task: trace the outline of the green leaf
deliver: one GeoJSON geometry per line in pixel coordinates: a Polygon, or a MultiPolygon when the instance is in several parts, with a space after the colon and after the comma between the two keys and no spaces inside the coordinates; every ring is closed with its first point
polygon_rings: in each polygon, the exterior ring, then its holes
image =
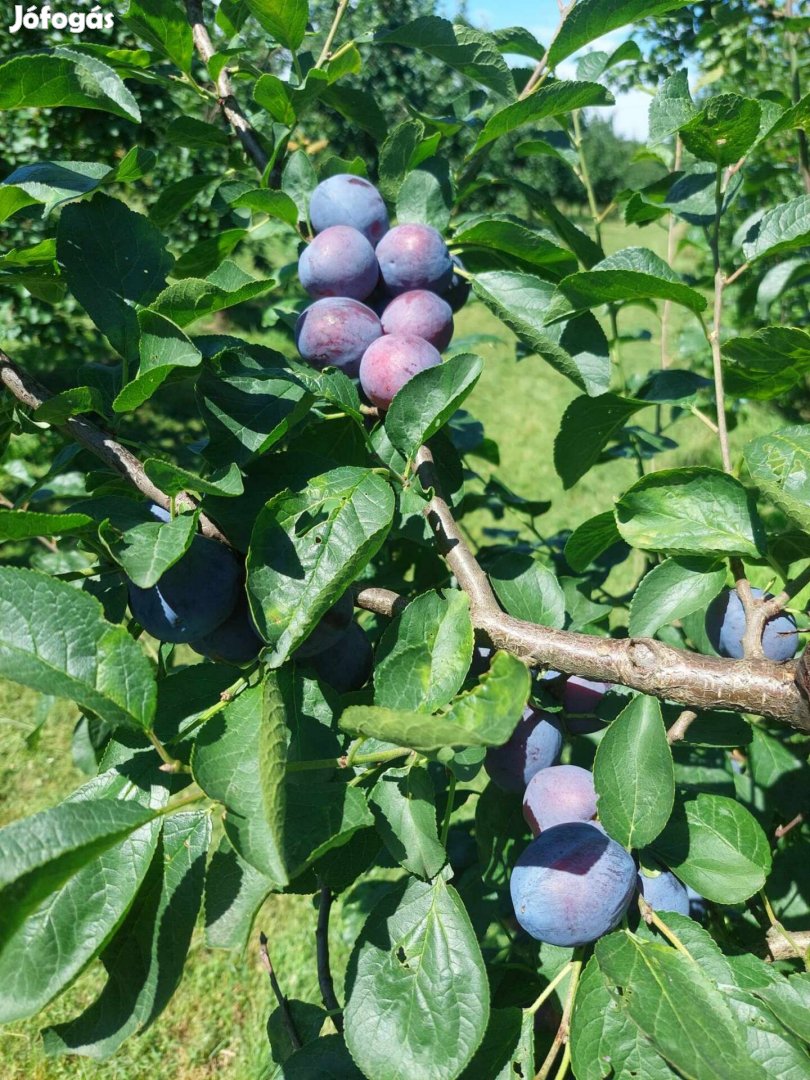
{"type": "Polygon", "coordinates": [[[156,689],[151,667],[140,647],[121,626],[114,626],[104,620],[101,605],[86,593],[37,572],[9,567],[0,567],[0,675],[44,693],[72,700],[114,726],[123,725],[141,730],[150,728],[154,716],[156,689]]]}
{"type": "Polygon", "coordinates": [[[489,576],[493,587],[504,609],[513,617],[541,625],[562,629],[565,622],[565,598],[554,572],[538,560],[527,555],[516,552],[501,556],[489,570],[489,576]]]}
{"type": "Polygon", "coordinates": [[[548,50],[548,62],[552,70],[563,60],[589,43],[612,31],[635,22],[639,19],[659,15],[682,6],[677,0],[580,0],[569,12],[548,50]]]}
{"type": "Polygon", "coordinates": [[[199,409],[210,438],[203,454],[212,464],[222,467],[232,464],[243,465],[265,452],[288,433],[308,411],[311,399],[299,381],[289,372],[280,367],[255,363],[243,353],[230,351],[220,355],[214,367],[206,366],[197,381],[196,389],[199,409]]]}
{"type": "Polygon", "coordinates": [[[130,209],[123,203],[102,194],[96,194],[90,202],[72,203],[61,211],[57,236],[57,256],[70,290],[100,330],[120,354],[131,361],[137,359],[140,333],[136,305],[148,305],[163,288],[172,260],[166,249],[166,238],[143,216],[130,209]]]}
{"type": "Polygon", "coordinates": [[[375,43],[402,46],[418,49],[440,60],[460,73],[508,98],[514,97],[515,89],[512,74],[493,40],[489,35],[462,24],[452,24],[447,20],[434,16],[425,16],[390,31],[375,34],[375,43]]]}
{"type": "MultiPolygon", "coordinates": [[[[106,943],[125,915],[147,871],[158,841],[160,821],[152,820],[91,858],[46,898],[4,943],[0,955],[0,1022],[6,1023],[35,1014],[72,982],[106,943]]],[[[111,801],[127,796],[134,786],[139,803],[144,801],[140,789],[154,779],[157,758],[152,751],[144,751],[127,763],[128,776],[114,767],[90,781],[70,797],[69,803],[104,798],[111,801]]],[[[169,794],[169,787],[163,787],[158,798],[152,801],[154,809],[164,804],[169,794]]]]}
{"type": "Polygon", "coordinates": [[[55,207],[67,201],[78,198],[96,189],[114,171],[108,166],[97,162],[41,161],[22,166],[15,170],[3,181],[3,185],[13,185],[28,195],[29,199],[43,204],[43,217],[47,216],[55,207]]]}
{"type": "Polygon", "coordinates": [[[155,818],[157,811],[138,803],[111,799],[95,799],[83,801],[64,802],[53,808],[14,822],[0,830],[0,953],[29,915],[49,896],[58,890],[92,860],[97,858],[155,818]]]}
{"type": "Polygon", "coordinates": [[[594,766],[594,777],[599,818],[610,836],[629,849],[645,847],[662,831],[672,811],[675,790],[674,769],[659,702],[650,696],[638,695],[609,726],[597,750],[594,766]]]}
{"type": "Polygon", "coordinates": [[[776,121],[766,133],[765,137],[769,137],[782,132],[796,128],[807,128],[810,123],[810,92],[792,106],[783,111],[776,121]]]}
{"type": "Polygon", "coordinates": [[[762,888],[771,867],[771,856],[769,843],[760,825],[744,806],[732,799],[718,795],[699,793],[693,798],[677,802],[670,821],[652,846],[653,853],[667,864],[683,882],[695,889],[708,899],[721,904],[740,904],[762,888]]]}
{"type": "Polygon", "coordinates": [[[424,126],[420,120],[410,119],[395,126],[386,137],[380,149],[378,176],[379,189],[384,197],[390,200],[396,199],[403,182],[412,164],[415,155],[424,135],[424,126]]]}
{"type": "Polygon", "coordinates": [[[316,476],[301,492],[283,491],[268,502],[256,519],[247,560],[248,588],[254,619],[262,637],[274,647],[268,663],[278,667],[311,632],[320,619],[353,582],[381,546],[392,524],[395,498],[388,482],[370,470],[345,466],[316,476]]]}
{"type": "Polygon", "coordinates": [[[680,128],[680,135],[685,148],[698,159],[714,162],[718,167],[733,165],[750,149],[759,134],[761,111],[760,104],[756,101],[726,92],[710,98],[704,108],[680,128]]]}
{"type": "Polygon", "coordinates": [[[497,652],[488,671],[473,689],[459,696],[441,714],[431,715],[425,712],[401,711],[375,706],[349,706],[339,719],[342,730],[423,751],[437,750],[447,746],[498,746],[507,741],[519,721],[529,695],[530,679],[526,666],[507,653],[497,652]]]}
{"type": "Polygon", "coordinates": [[[752,498],[740,482],[729,475],[706,466],[661,471],[640,479],[618,499],[615,512],[618,531],[630,545],[644,550],[661,551],[674,555],[734,555],[758,557],[764,549],[764,540],[761,527],[752,498]]]}
{"type": "Polygon", "coordinates": [[[168,185],[162,189],[156,201],[149,210],[149,218],[157,228],[163,229],[172,223],[181,212],[194,203],[196,199],[218,176],[212,173],[200,173],[180,179],[168,185]]]}
{"type": "Polygon", "coordinates": [[[232,281],[224,283],[224,275],[230,270],[236,270],[233,263],[226,261],[219,268],[216,274],[207,279],[189,277],[168,286],[150,305],[151,311],[160,314],[182,328],[197,320],[263,295],[275,287],[275,281],[268,279],[255,280],[239,271],[232,281]]]}
{"type": "Polygon", "coordinates": [[[430,712],[447,704],[460,689],[470,667],[474,640],[467,595],[459,590],[446,590],[443,594],[433,591],[423,594],[409,603],[404,612],[387,626],[378,647],[374,679],[376,705],[390,709],[430,712]]]}
{"type": "Polygon", "coordinates": [[[569,81],[557,81],[543,87],[526,97],[494,113],[486,122],[471,153],[475,153],[491,142],[527,124],[533,124],[549,117],[557,117],[584,107],[610,105],[614,103],[613,96],[606,88],[595,82],[569,81]]]}
{"type": "Polygon", "coordinates": [[[421,371],[411,378],[394,397],[385,419],[385,429],[392,444],[409,460],[420,446],[438,432],[460,406],[475,386],[483,370],[483,360],[475,354],[456,354],[438,366],[421,371]]]}
{"type": "Polygon", "coordinates": [[[231,228],[218,231],[213,235],[206,237],[187,250],[177,259],[171,272],[173,277],[180,279],[189,278],[203,278],[213,273],[248,234],[248,230],[243,228],[231,228]]]}
{"type": "Polygon", "coordinates": [[[43,402],[35,412],[35,418],[39,421],[46,422],[56,425],[61,425],[70,417],[92,412],[96,412],[103,416],[106,411],[106,403],[101,391],[95,387],[75,387],[54,395],[43,402]]]}
{"type": "Polygon", "coordinates": [[[204,478],[197,475],[172,463],[155,458],[148,458],[144,463],[144,470],[148,478],[169,497],[176,496],[185,491],[190,491],[198,495],[240,496],[245,491],[241,474],[237,466],[233,463],[226,469],[217,470],[204,478]]]}
{"type": "Polygon", "coordinates": [[[475,932],[457,891],[440,879],[430,885],[412,880],[402,894],[399,890],[382,901],[368,918],[348,964],[345,1039],[354,1060],[366,1076],[385,1076],[387,1080],[454,1080],[470,1060],[484,1035],[489,1015],[489,986],[475,932]],[[379,1007],[380,1000],[387,1003],[385,1010],[379,1007]]]}
{"type": "Polygon", "coordinates": [[[596,959],[608,982],[621,990],[621,1006],[658,1051],[683,1075],[701,1080],[727,1080],[732,1076],[745,1080],[764,1080],[764,1073],[749,1058],[742,1027],[738,1025],[722,994],[693,959],[661,943],[641,941],[626,931],[619,931],[600,940],[595,947],[596,959]]]}
{"type": "Polygon", "coordinates": [[[240,857],[224,835],[209,861],[206,871],[204,904],[206,945],[211,948],[233,949],[243,953],[249,941],[255,917],[264,902],[275,887],[275,883],[240,857]]]}
{"type": "Polygon", "coordinates": [[[726,568],[714,560],[702,559],[678,559],[670,558],[663,561],[646,574],[636,590],[631,602],[628,629],[632,637],[652,637],[660,628],[707,606],[721,590],[726,580],[726,568]]]}
{"type": "Polygon", "coordinates": [[[233,203],[234,208],[245,207],[255,212],[266,214],[270,217],[279,219],[295,228],[298,220],[298,210],[292,198],[283,191],[260,188],[242,193],[233,203]]]}
{"type": "Polygon", "coordinates": [[[610,361],[607,340],[593,316],[588,313],[565,324],[543,325],[543,315],[554,294],[554,288],[546,282],[527,274],[503,271],[477,273],[473,283],[475,294],[513,331],[523,343],[576,385],[591,395],[601,394],[608,389],[610,378],[610,361]]]}
{"type": "Polygon", "coordinates": [[[116,413],[127,412],[137,408],[150,398],[176,368],[181,367],[191,368],[199,366],[202,360],[201,352],[181,329],[169,319],[145,307],[138,312],[137,320],[140,331],[139,349],[140,361],[137,376],[122,389],[113,402],[113,409],[116,413]]]}
{"type": "Polygon", "coordinates": [[[674,302],[696,313],[702,312],[708,306],[705,297],[682,282],[681,278],[658,256],[647,248],[627,248],[604,259],[590,270],[570,274],[558,284],[557,293],[549,305],[546,315],[546,323],[569,317],[573,313],[611,302],[628,302],[655,299],[674,302]]]}
{"type": "MultiPolygon", "coordinates": [[[[288,127],[293,127],[296,121],[296,109],[293,104],[288,85],[274,74],[267,73],[261,75],[256,82],[253,89],[253,97],[257,104],[268,111],[274,120],[288,127]]],[[[258,192],[266,189],[257,189],[258,192]]]]}
{"type": "Polygon", "coordinates": [[[92,56],[58,45],[50,54],[34,53],[13,57],[0,65],[0,110],[70,106],[104,111],[138,124],[142,118],[136,100],[113,69],[92,56]]]}
{"type": "Polygon", "coordinates": [[[358,832],[373,825],[374,820],[361,790],[344,782],[325,783],[288,784],[285,832],[285,855],[291,879],[295,877],[315,861],[330,851],[343,846],[358,832]]]}
{"type": "Polygon", "coordinates": [[[460,1080],[476,1080],[484,1076],[499,1080],[511,1080],[515,1077],[529,1077],[535,1066],[535,1016],[527,1010],[510,1007],[491,1010],[487,1029],[483,1041],[466,1069],[461,1075],[460,1080]]]}
{"type": "Polygon", "coordinates": [[[332,85],[323,90],[320,96],[323,103],[337,111],[351,126],[367,132],[377,142],[381,142],[385,137],[388,130],[388,122],[374,99],[366,91],[343,85],[332,85]]]}
{"type": "Polygon", "coordinates": [[[219,147],[223,148],[229,146],[229,137],[227,131],[223,125],[215,126],[214,124],[199,120],[191,116],[181,115],[173,119],[166,132],[166,139],[171,144],[193,149],[208,150],[219,147]]]}
{"type": "Polygon", "coordinates": [[[653,146],[665,140],[678,131],[695,116],[697,111],[692,100],[688,84],[688,72],[683,69],[676,72],[664,81],[650,104],[649,115],[649,145],[653,146]]]}
{"type": "Polygon", "coordinates": [[[124,18],[126,23],[136,34],[168,58],[184,73],[190,74],[194,48],[190,23],[183,10],[172,0],[131,0],[124,18]]]}
{"type": "Polygon", "coordinates": [[[283,1067],[283,1080],[311,1080],[316,1077],[326,1080],[363,1080],[363,1075],[354,1063],[341,1036],[334,1034],[317,1037],[285,1060],[283,1067]]]}
{"type": "Polygon", "coordinates": [[[273,883],[275,889],[282,889],[288,881],[284,850],[286,728],[282,696],[275,674],[269,673],[262,684],[244,690],[217,715],[206,722],[196,739],[191,761],[194,779],[209,797],[223,803],[227,811],[224,823],[226,836],[240,856],[273,883]]]}
{"type": "Polygon", "coordinates": [[[447,162],[439,159],[431,159],[420,167],[409,172],[405,177],[397,193],[396,204],[396,215],[398,224],[414,222],[430,225],[442,234],[449,224],[453,201],[453,190],[447,162]]]}
{"type": "Polygon", "coordinates": [[[767,211],[748,231],[742,245],[742,249],[747,261],[752,262],[765,256],[771,256],[803,247],[810,241],[810,195],[798,197],[767,211]]]}
{"type": "Polygon", "coordinates": [[[587,473],[597,463],[604,448],[624,427],[628,419],[649,403],[606,392],[597,397],[583,395],[576,398],[566,407],[554,445],[554,460],[555,468],[566,489],[570,488],[587,473]]]}
{"type": "Polygon", "coordinates": [[[57,513],[53,514],[20,510],[0,509],[0,543],[9,540],[21,540],[39,537],[59,536],[82,530],[93,524],[92,518],[80,513],[57,513]]]}
{"type": "Polygon", "coordinates": [[[296,150],[288,158],[282,174],[281,188],[293,201],[298,209],[299,220],[305,222],[309,221],[308,208],[310,198],[319,181],[310,158],[303,150],[296,150]]]}
{"type": "Polygon", "coordinates": [[[428,880],[434,878],[445,864],[446,853],[438,838],[434,784],[425,766],[415,766],[404,769],[388,769],[377,782],[368,798],[375,813],[378,831],[391,855],[410,873],[428,880]]]}
{"type": "Polygon", "coordinates": [[[601,971],[596,959],[593,955],[585,967],[577,991],[572,1019],[570,1036],[572,1069],[577,1080],[603,1080],[607,1077],[632,1077],[636,1080],[672,1080],[673,1072],[623,1007],[601,971]]]}
{"type": "Polygon", "coordinates": [[[798,425],[777,430],[771,434],[754,439],[746,445],[743,452],[746,465],[753,481],[767,497],[804,530],[810,529],[810,477],[807,472],[810,461],[810,425],[798,425]]]}
{"type": "Polygon", "coordinates": [[[10,186],[9,177],[0,186],[0,223],[4,222],[22,209],[35,204],[38,200],[27,193],[23,187],[10,186]]]}
{"type": "Polygon", "coordinates": [[[263,28],[269,33],[283,46],[293,51],[297,50],[303,41],[306,30],[309,13],[307,0],[247,0],[247,4],[251,12],[263,28]]]}
{"type": "Polygon", "coordinates": [[[196,532],[197,514],[179,516],[168,522],[148,522],[122,532],[109,522],[104,522],[99,528],[99,535],[116,561],[132,581],[141,588],[152,588],[169,568],[179,561],[188,549],[196,532]]]}
{"type": "Polygon", "coordinates": [[[756,996],[763,1001],[780,1021],[806,1043],[810,1043],[810,973],[804,972],[770,984],[756,991],[756,996]]]}
{"type": "Polygon", "coordinates": [[[723,355],[732,362],[726,366],[726,385],[731,393],[763,400],[785,395],[802,381],[810,371],[810,333],[798,327],[773,326],[761,328],[750,336],[733,338],[722,344],[723,355]]]}
{"type": "Polygon", "coordinates": [[[74,1020],[45,1029],[43,1036],[47,1054],[73,1053],[102,1059],[111,1055],[129,1035],[148,1027],[164,1009],[180,981],[202,897],[206,856],[211,834],[211,819],[207,811],[197,810],[172,815],[164,821],[160,845],[125,923],[101,957],[109,978],[97,999],[74,1020]]]}
{"type": "Polygon", "coordinates": [[[587,520],[573,530],[566,542],[564,556],[571,569],[576,573],[584,571],[603,553],[615,544],[621,542],[621,537],[617,529],[613,511],[606,511],[587,520]]]}
{"type": "Polygon", "coordinates": [[[576,270],[576,259],[572,253],[559,245],[555,236],[546,230],[532,227],[515,217],[501,213],[466,223],[455,233],[454,242],[466,247],[489,249],[513,256],[533,266],[541,267],[554,279],[576,270]]]}

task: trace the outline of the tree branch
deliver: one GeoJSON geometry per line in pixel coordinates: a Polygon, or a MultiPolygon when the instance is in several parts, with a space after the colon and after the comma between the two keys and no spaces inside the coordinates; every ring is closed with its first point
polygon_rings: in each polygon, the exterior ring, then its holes
{"type": "MultiPolygon", "coordinates": [[[[111,468],[130,482],[149,500],[168,510],[170,506],[170,499],[149,480],[140,461],[128,450],[107,433],[83,417],[70,417],[62,425],[52,425],[60,431],[82,445],[111,468]]],[[[18,402],[28,409],[35,410],[53,395],[28,374],[18,367],[4,351],[0,349],[0,385],[6,388],[18,402]]],[[[200,531],[205,535],[228,544],[227,538],[209,518],[201,514],[199,520],[200,531]]],[[[198,505],[191,497],[184,493],[176,497],[175,504],[184,509],[194,509],[198,505]]]]}
{"type": "Polygon", "coordinates": [[[332,902],[332,893],[328,887],[320,882],[320,897],[316,936],[316,945],[318,980],[323,1002],[338,1032],[343,1033],[343,1018],[341,1009],[336,997],[330,965],[328,933],[329,919],[332,902]]]}
{"type": "MultiPolygon", "coordinates": [[[[215,81],[219,104],[223,114],[239,139],[246,154],[263,174],[269,162],[268,156],[263,148],[255,130],[243,111],[234,95],[231,80],[224,65],[215,81]]],[[[208,70],[208,63],[216,51],[203,20],[202,0],[186,0],[187,19],[191,27],[194,46],[200,58],[208,70]]]]}

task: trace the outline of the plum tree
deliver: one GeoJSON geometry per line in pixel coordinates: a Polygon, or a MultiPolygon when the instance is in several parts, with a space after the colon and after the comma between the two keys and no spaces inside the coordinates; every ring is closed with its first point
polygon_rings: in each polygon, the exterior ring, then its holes
{"type": "Polygon", "coordinates": [[[453,312],[458,312],[466,304],[471,292],[471,286],[469,280],[458,272],[458,268],[465,269],[462,261],[457,255],[453,255],[450,260],[455,268],[452,272],[449,285],[441,294],[450,306],[453,312]]]}
{"type": "Polygon", "coordinates": [[[310,221],[315,232],[319,233],[335,225],[351,226],[363,234],[372,245],[376,244],[389,229],[389,220],[385,204],[376,187],[370,182],[362,177],[350,174],[336,174],[319,183],[312,194],[309,205],[310,221]]]}
{"type": "Polygon", "coordinates": [[[411,290],[396,297],[386,306],[381,317],[382,330],[387,334],[407,334],[422,337],[440,351],[444,350],[449,344],[452,338],[454,327],[452,310],[447,301],[435,293],[427,290],[411,290]]]}
{"type": "Polygon", "coordinates": [[[210,538],[197,535],[181,559],[167,570],[153,587],[143,588],[128,581],[129,604],[133,616],[143,629],[157,639],[174,643],[183,643],[202,638],[209,634],[231,614],[238,599],[242,576],[242,568],[228,547],[210,538]]]}
{"type": "Polygon", "coordinates": [[[255,629],[251,616],[246,594],[242,591],[233,610],[224,621],[207,635],[189,642],[190,647],[199,654],[214,661],[243,666],[256,660],[264,644],[255,629]]]}
{"type": "Polygon", "coordinates": [[[330,685],[341,694],[360,690],[369,680],[373,667],[373,650],[367,634],[356,622],[352,621],[346,630],[335,644],[311,658],[311,664],[319,678],[330,685]]]}
{"type": "Polygon", "coordinates": [[[598,829],[585,822],[569,822],[549,828],[532,841],[519,858],[511,874],[510,889],[515,915],[522,928],[537,940],[564,947],[583,945],[595,940],[616,927],[626,912],[635,890],[637,874],[635,862],[628,852],[598,829]]]}
{"type": "Polygon", "coordinates": [[[488,749],[485,758],[485,768],[491,779],[505,791],[522,792],[535,774],[555,764],[559,757],[563,742],[563,735],[559,721],[555,715],[528,705],[524,711],[522,717],[509,740],[501,746],[488,749]]]}
{"type": "Polygon", "coordinates": [[[363,354],[370,344],[383,334],[380,320],[372,309],[359,301],[345,297],[327,297],[314,302],[302,312],[297,321],[295,331],[295,342],[301,357],[317,369],[334,365],[351,377],[357,377],[363,354]]]}
{"type": "Polygon", "coordinates": [[[333,606],[326,611],[308,637],[295,651],[294,655],[297,660],[305,660],[333,647],[342,637],[352,622],[353,608],[352,594],[346,591],[333,606]]]}
{"type": "Polygon", "coordinates": [[[647,902],[657,911],[669,911],[688,916],[690,912],[690,901],[686,888],[670,871],[664,870],[655,875],[651,875],[642,870],[639,874],[638,881],[641,894],[647,902]]]}
{"type": "Polygon", "coordinates": [[[368,399],[380,408],[387,410],[397,392],[415,375],[422,371],[441,364],[441,356],[434,346],[424,339],[414,335],[386,334],[372,343],[362,357],[359,373],[361,386],[368,399]]]}
{"type": "MultiPolygon", "coordinates": [[[[707,610],[705,620],[706,631],[711,643],[720,655],[735,659],[743,659],[743,638],[746,626],[745,610],[735,589],[727,589],[712,601],[707,610]]],[[[779,662],[785,662],[794,656],[797,645],[797,628],[795,620],[791,615],[782,612],[766,621],[762,636],[762,650],[768,659],[779,662]]],[[[762,589],[751,587],[752,596],[758,599],[771,599],[771,594],[764,594],[762,589]]]]}
{"type": "Polygon", "coordinates": [[[379,268],[373,247],[362,233],[349,226],[335,225],[318,234],[302,251],[298,263],[298,272],[301,283],[307,292],[316,299],[326,297],[347,297],[359,300],[365,300],[374,289],[379,279],[379,268]]]}
{"type": "Polygon", "coordinates": [[[449,287],[453,272],[451,259],[447,246],[438,231],[430,226],[421,224],[403,224],[392,228],[377,245],[376,252],[382,278],[389,292],[394,296],[412,290],[426,289],[441,293],[449,287]]]}
{"type": "Polygon", "coordinates": [[[523,805],[524,817],[535,835],[558,824],[574,821],[588,821],[596,816],[597,808],[593,776],[590,771],[575,765],[552,765],[537,772],[529,781],[524,794],[523,805]]]}

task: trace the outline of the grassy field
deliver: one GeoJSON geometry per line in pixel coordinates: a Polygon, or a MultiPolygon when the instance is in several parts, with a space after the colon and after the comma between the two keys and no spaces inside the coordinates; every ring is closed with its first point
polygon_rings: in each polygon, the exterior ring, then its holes
{"type": "MultiPolygon", "coordinates": [[[[0,1030],[0,1059],[2,1080],[59,1080],[77,1078],[116,1080],[200,1080],[212,1076],[230,1080],[252,1080],[265,1074],[268,1062],[265,1022],[271,1006],[270,990],[253,946],[243,958],[207,950],[197,934],[182,985],[168,1009],[144,1037],[129,1040],[111,1062],[97,1063],[82,1059],[47,1060],[40,1049],[39,1028],[72,1017],[92,999],[104,978],[99,964],[94,965],[73,988],[37,1019],[0,1030]]],[[[539,523],[547,535],[572,526],[610,507],[614,497],[636,478],[635,463],[624,459],[599,467],[566,494],[554,471],[551,452],[563,409],[577,391],[536,356],[514,363],[514,339],[479,303],[471,303],[458,318],[457,337],[478,334],[496,335],[500,341],[477,348],[486,360],[485,371],[467,406],[501,447],[500,473],[517,492],[530,498],[553,500],[552,511],[539,523]]],[[[0,825],[53,804],[85,778],[71,761],[70,734],[76,711],[64,703],[54,705],[34,747],[25,742],[43,718],[46,707],[34,693],[0,682],[0,825]]],[[[314,912],[310,897],[277,897],[267,903],[257,923],[269,936],[272,959],[287,995],[318,1002],[315,967],[314,912]]],[[[622,317],[621,331],[648,330],[650,338],[621,344],[622,365],[628,375],[656,365],[661,355],[660,324],[650,312],[638,307],[622,317]]],[[[682,444],[656,461],[659,467],[697,462],[720,463],[713,434],[695,419],[682,420],[672,434],[682,444]]],[[[675,309],[669,333],[676,366],[693,367],[706,363],[706,344],[693,333],[692,318],[675,309]],[[696,342],[695,351],[677,357],[678,341],[696,342]]],[[[360,912],[338,903],[332,920],[332,948],[338,988],[351,945],[359,928],[360,912]]],[[[664,253],[667,237],[657,225],[631,234],[619,224],[608,222],[604,233],[608,251],[638,243],[664,253]]],[[[778,425],[778,415],[766,406],[747,408],[731,441],[735,450],[751,436],[778,425]]],[[[481,513],[470,524],[479,538],[492,521],[481,513]]],[[[499,524],[519,528],[518,519],[499,524]]]]}

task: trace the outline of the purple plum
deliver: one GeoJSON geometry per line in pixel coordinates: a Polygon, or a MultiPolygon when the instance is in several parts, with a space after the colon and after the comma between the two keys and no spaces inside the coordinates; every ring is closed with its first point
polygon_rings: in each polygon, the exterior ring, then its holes
{"type": "Polygon", "coordinates": [[[255,629],[251,616],[246,594],[242,593],[231,615],[210,633],[199,639],[189,642],[190,647],[199,654],[215,661],[236,665],[245,665],[256,660],[264,644],[255,629]]]}
{"type": "Polygon", "coordinates": [[[317,299],[327,297],[347,297],[362,301],[371,294],[378,282],[379,269],[373,248],[363,234],[349,226],[335,225],[318,234],[303,250],[299,258],[298,272],[301,283],[307,292],[317,299]]]}
{"type": "Polygon", "coordinates": [[[403,224],[392,228],[377,245],[376,252],[382,277],[389,292],[394,296],[415,289],[426,289],[441,293],[450,285],[452,274],[452,261],[446,245],[438,231],[429,226],[421,224],[403,224]]]}
{"type": "Polygon", "coordinates": [[[371,344],[362,357],[359,374],[362,388],[369,400],[382,409],[387,410],[397,392],[414,376],[422,371],[441,364],[441,355],[429,342],[417,336],[388,334],[378,339],[371,344]]]}
{"type": "Polygon", "coordinates": [[[319,679],[329,684],[341,694],[348,693],[359,690],[369,681],[373,668],[373,651],[367,634],[356,622],[352,622],[338,641],[328,649],[314,656],[311,662],[319,679]]]}
{"type": "MultiPolygon", "coordinates": [[[[471,290],[470,280],[458,273],[456,268],[452,274],[449,286],[443,291],[442,296],[450,306],[453,312],[457,312],[467,303],[471,290]]],[[[464,269],[461,259],[457,255],[452,255],[452,263],[454,267],[464,269]]]]}
{"type": "Polygon", "coordinates": [[[327,297],[312,304],[300,315],[295,328],[296,345],[302,358],[318,370],[328,366],[335,366],[351,377],[357,377],[363,354],[370,344],[382,335],[382,327],[379,319],[373,310],[359,301],[344,297],[327,297]]]}
{"type": "Polygon", "coordinates": [[[571,676],[565,682],[563,689],[563,705],[566,712],[566,726],[570,734],[575,735],[589,734],[604,729],[605,722],[592,714],[610,687],[608,683],[591,680],[576,676],[571,676]]]}
{"type": "Polygon", "coordinates": [[[350,226],[362,233],[374,246],[389,229],[389,221],[386,207],[376,187],[364,178],[350,174],[337,174],[321,182],[315,189],[310,199],[309,210],[312,227],[318,234],[335,225],[350,226]]]}
{"type": "MultiPolygon", "coordinates": [[[[743,639],[746,621],[742,603],[735,589],[727,589],[712,601],[707,610],[705,624],[707,635],[712,645],[721,656],[736,659],[743,659],[743,639]]],[[[772,661],[785,662],[794,656],[797,646],[797,624],[790,614],[780,613],[766,622],[762,637],[762,646],[765,656],[772,661]]],[[[763,590],[752,587],[751,592],[755,598],[771,599],[771,594],[763,594],[763,590]]]]}
{"type": "Polygon", "coordinates": [[[510,889],[515,915],[522,928],[537,940],[564,947],[580,946],[596,940],[616,927],[627,910],[636,887],[637,872],[634,860],[627,851],[597,828],[585,822],[570,822],[553,826],[532,841],[517,861],[511,876],[510,889]]]}
{"type": "Polygon", "coordinates": [[[646,901],[657,911],[669,911],[688,916],[690,912],[690,903],[686,888],[681,883],[671,872],[663,870],[655,876],[650,876],[643,871],[639,873],[638,882],[639,891],[646,901]]]}
{"type": "Polygon", "coordinates": [[[430,342],[437,350],[442,351],[448,346],[452,338],[454,327],[452,309],[446,301],[435,293],[427,290],[412,290],[399,295],[388,304],[381,317],[382,330],[386,334],[409,334],[419,336],[430,342]]]}
{"type": "Polygon", "coordinates": [[[596,816],[597,808],[593,776],[589,770],[573,765],[553,765],[537,772],[530,780],[525,790],[523,805],[524,816],[532,831],[536,835],[558,824],[574,821],[588,821],[596,816]]]}
{"type": "Polygon", "coordinates": [[[485,769],[495,784],[506,791],[518,793],[523,792],[535,774],[555,764],[561,752],[563,740],[562,731],[557,717],[528,704],[523,715],[509,740],[501,746],[488,749],[485,758],[485,769]]]}

